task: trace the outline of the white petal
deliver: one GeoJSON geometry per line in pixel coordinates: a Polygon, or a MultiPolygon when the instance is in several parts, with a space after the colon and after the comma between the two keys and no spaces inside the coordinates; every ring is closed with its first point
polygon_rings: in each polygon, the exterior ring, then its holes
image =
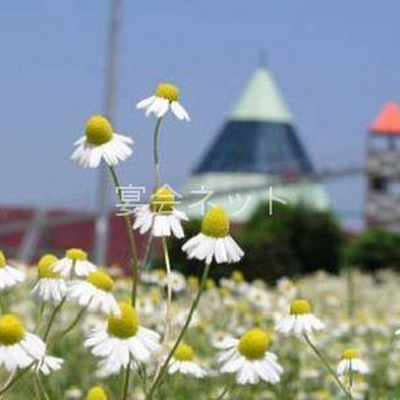
{"type": "Polygon", "coordinates": [[[181,106],[179,102],[174,101],[174,102],[171,103],[171,109],[175,116],[180,120],[190,121],[190,118],[187,112],[183,106],[181,106]]]}
{"type": "Polygon", "coordinates": [[[140,101],[136,104],[136,108],[139,109],[141,109],[146,108],[152,104],[155,99],[155,97],[154,95],[140,101]]]}

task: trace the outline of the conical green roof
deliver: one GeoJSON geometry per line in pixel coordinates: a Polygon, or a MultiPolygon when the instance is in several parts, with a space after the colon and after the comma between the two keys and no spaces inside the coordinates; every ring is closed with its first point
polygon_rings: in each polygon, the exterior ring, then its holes
{"type": "Polygon", "coordinates": [[[267,70],[263,68],[258,68],[248,83],[242,95],[233,110],[229,120],[250,121],[281,122],[291,124],[293,120],[292,116],[282,97],[271,73],[267,70]]]}
{"type": "MultiPolygon", "coordinates": [[[[274,184],[274,195],[288,201],[308,204],[318,209],[325,209],[329,207],[329,199],[321,184],[312,181],[315,171],[312,163],[296,131],[291,113],[286,105],[270,72],[260,68],[252,76],[237,104],[208,150],[193,171],[189,181],[184,190],[184,195],[189,197],[195,193],[213,194],[209,203],[219,204],[229,211],[233,220],[239,222],[247,221],[259,204],[266,201],[266,194],[274,181],[282,180],[281,184],[274,184]],[[238,213],[237,198],[246,201],[245,205],[238,213]],[[291,185],[285,185],[284,181],[290,181],[291,185]],[[238,193],[238,197],[229,195],[238,193]]],[[[194,218],[202,218],[201,209],[187,202],[186,212],[194,218]]]]}
{"type": "Polygon", "coordinates": [[[312,175],[314,171],[311,161],[296,132],[291,115],[270,73],[265,69],[258,69],[251,78],[232,113],[209,149],[195,169],[194,174],[202,174],[212,172],[224,172],[259,173],[267,175],[304,177],[312,175]]]}

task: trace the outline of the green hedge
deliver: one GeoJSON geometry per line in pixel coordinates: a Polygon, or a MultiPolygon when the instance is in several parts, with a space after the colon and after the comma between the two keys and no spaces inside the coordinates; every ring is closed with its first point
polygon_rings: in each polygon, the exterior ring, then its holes
{"type": "MultiPolygon", "coordinates": [[[[268,215],[268,204],[263,204],[256,211],[250,220],[233,235],[245,252],[242,262],[236,265],[213,266],[211,272],[212,278],[217,279],[231,274],[234,269],[240,269],[248,280],[259,278],[271,283],[284,276],[294,277],[322,269],[334,273],[338,272],[343,242],[343,237],[340,227],[330,212],[316,211],[301,205],[293,206],[275,204],[273,217],[268,215]]],[[[180,249],[184,241],[174,239],[170,241],[171,258],[173,262],[173,267],[188,275],[198,275],[203,265],[195,260],[187,260],[180,249]]],[[[185,225],[186,238],[193,236],[199,232],[200,221],[191,221],[185,225]]]]}
{"type": "Polygon", "coordinates": [[[374,272],[382,268],[392,268],[400,271],[400,233],[374,228],[376,229],[369,229],[364,232],[357,238],[350,243],[348,250],[349,261],[353,264],[358,265],[365,270],[370,272],[374,272]]]}
{"type": "Polygon", "coordinates": [[[339,270],[341,253],[344,240],[341,228],[332,214],[325,211],[318,211],[302,205],[274,205],[274,216],[269,216],[267,203],[259,207],[244,228],[240,236],[241,243],[246,252],[246,267],[243,272],[249,279],[260,278],[272,283],[283,276],[294,277],[321,270],[336,274],[339,270]]]}

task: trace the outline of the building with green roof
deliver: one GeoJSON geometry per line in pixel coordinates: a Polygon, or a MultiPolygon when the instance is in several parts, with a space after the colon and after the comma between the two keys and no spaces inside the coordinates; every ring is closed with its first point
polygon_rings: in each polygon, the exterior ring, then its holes
{"type": "Polygon", "coordinates": [[[245,222],[261,202],[269,201],[273,212],[273,204],[272,200],[293,203],[304,203],[318,209],[326,209],[330,207],[329,197],[320,183],[315,180],[315,168],[295,129],[292,115],[286,104],[270,71],[260,67],[253,75],[223,127],[206,153],[195,167],[183,191],[185,211],[193,218],[200,218],[208,205],[217,204],[226,208],[235,222],[245,222]]]}

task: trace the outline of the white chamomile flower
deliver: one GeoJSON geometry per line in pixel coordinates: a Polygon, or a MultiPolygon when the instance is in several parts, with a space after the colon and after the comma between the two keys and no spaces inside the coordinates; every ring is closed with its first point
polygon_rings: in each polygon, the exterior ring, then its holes
{"type": "Polygon", "coordinates": [[[136,105],[137,109],[145,109],[146,115],[154,114],[157,118],[161,118],[171,109],[175,116],[180,120],[190,121],[190,117],[184,107],[178,102],[179,98],[179,89],[175,86],[169,83],[162,83],[158,85],[158,86],[154,95],[147,98],[141,101],[136,105]]]}
{"type": "Polygon", "coordinates": [[[276,328],[280,333],[287,334],[296,334],[294,335],[309,334],[314,331],[318,331],[325,328],[325,324],[316,317],[312,312],[311,304],[308,300],[302,299],[296,299],[291,302],[290,309],[290,315],[286,317],[281,321],[277,324],[276,328]]]}
{"type": "Polygon", "coordinates": [[[170,362],[168,368],[168,373],[171,374],[179,373],[185,375],[189,375],[193,376],[197,378],[202,378],[207,375],[207,371],[196,363],[194,361],[195,355],[194,351],[192,347],[184,343],[180,343],[176,349],[170,362]]]}
{"type": "Polygon", "coordinates": [[[267,310],[270,308],[271,304],[270,296],[269,295],[265,289],[257,287],[253,285],[249,287],[249,292],[248,290],[247,296],[252,307],[253,307],[258,310],[267,310]]]}
{"type": "Polygon", "coordinates": [[[108,315],[112,313],[117,315],[119,312],[119,306],[112,293],[114,282],[112,278],[103,270],[98,270],[90,273],[86,278],[86,280],[80,280],[72,281],[68,290],[67,299],[80,305],[87,308],[92,311],[100,311],[108,315]]]}
{"type": "Polygon", "coordinates": [[[160,285],[163,287],[168,287],[168,283],[170,285],[172,292],[177,293],[179,293],[185,290],[186,286],[186,280],[184,276],[184,275],[177,271],[171,271],[171,273],[169,274],[165,274],[161,281],[160,280],[160,285]]]}
{"type": "Polygon", "coordinates": [[[281,294],[287,299],[291,299],[295,298],[298,292],[298,289],[293,281],[285,277],[278,279],[277,286],[277,288],[280,293],[281,294]]]}
{"type": "Polygon", "coordinates": [[[47,375],[52,371],[60,369],[64,360],[46,355],[46,344],[37,336],[25,331],[23,324],[19,318],[12,314],[5,314],[0,319],[0,367],[3,366],[10,372],[36,364],[36,369],[47,375]]]}
{"type": "Polygon", "coordinates": [[[342,354],[341,360],[337,368],[337,375],[342,376],[353,373],[358,373],[363,375],[369,373],[369,368],[367,364],[363,360],[359,358],[357,350],[353,349],[346,349],[342,354]]]}
{"type": "Polygon", "coordinates": [[[106,327],[94,329],[89,334],[85,342],[85,346],[91,348],[92,354],[100,358],[100,367],[99,376],[106,376],[118,373],[121,369],[126,368],[130,365],[134,367],[135,362],[142,363],[148,361],[152,354],[159,351],[160,347],[160,337],[158,333],[154,331],[140,326],[137,312],[128,302],[122,302],[119,304],[120,310],[120,316],[110,315],[108,318],[108,323],[106,327]]]}
{"type": "Polygon", "coordinates": [[[114,166],[120,161],[125,161],[132,153],[131,145],[134,143],[131,138],[115,133],[108,119],[100,115],[94,115],[87,122],[84,136],[74,143],[76,148],[70,158],[79,165],[85,168],[97,168],[103,159],[110,166],[114,166]]]}
{"type": "Polygon", "coordinates": [[[84,251],[80,249],[76,248],[66,250],[65,257],[58,261],[54,264],[53,269],[56,272],[60,272],[62,277],[85,277],[89,275],[89,273],[93,272],[97,269],[95,265],[88,260],[88,254],[84,251]]]}
{"type": "Polygon", "coordinates": [[[20,283],[24,281],[25,277],[24,273],[9,265],[7,263],[6,257],[2,251],[0,251],[0,291],[8,289],[15,286],[20,283]]]}
{"type": "Polygon", "coordinates": [[[243,295],[247,296],[252,286],[247,282],[246,281],[244,275],[241,271],[237,270],[235,270],[234,272],[233,270],[231,277],[227,279],[228,278],[222,278],[220,282],[221,286],[236,294],[243,295]]]}
{"type": "Polygon", "coordinates": [[[202,222],[201,233],[188,240],[183,246],[182,250],[187,253],[189,259],[194,258],[200,260],[205,260],[207,264],[211,263],[214,257],[217,263],[231,263],[240,261],[244,254],[243,250],[236,243],[229,233],[230,229],[230,222],[228,216],[222,207],[212,207],[205,215],[202,222]]]}
{"type": "Polygon", "coordinates": [[[153,269],[148,271],[144,270],[143,271],[140,276],[141,281],[144,283],[149,284],[160,284],[160,281],[164,279],[166,274],[166,273],[165,269],[157,268],[158,269],[153,269]]]}
{"type": "Polygon", "coordinates": [[[66,296],[68,286],[66,281],[61,277],[60,273],[53,270],[53,267],[58,260],[52,253],[42,256],[38,263],[38,281],[30,292],[33,297],[40,300],[54,304],[59,304],[66,296]]]}
{"type": "Polygon", "coordinates": [[[167,186],[163,186],[156,191],[152,196],[150,204],[142,205],[135,209],[135,221],[133,227],[135,230],[139,229],[140,233],[143,234],[151,230],[154,237],[165,237],[173,235],[178,238],[184,238],[184,232],[181,223],[182,220],[186,220],[188,219],[185,213],[178,210],[173,206],[176,204],[174,192],[167,186]]]}
{"type": "Polygon", "coordinates": [[[263,381],[273,384],[279,382],[283,369],[279,363],[276,355],[268,350],[271,344],[271,335],[258,328],[254,328],[246,332],[240,339],[230,338],[226,338],[213,344],[221,350],[217,361],[221,364],[220,373],[227,373],[236,374],[236,382],[241,385],[250,384],[256,384],[263,381]]]}

